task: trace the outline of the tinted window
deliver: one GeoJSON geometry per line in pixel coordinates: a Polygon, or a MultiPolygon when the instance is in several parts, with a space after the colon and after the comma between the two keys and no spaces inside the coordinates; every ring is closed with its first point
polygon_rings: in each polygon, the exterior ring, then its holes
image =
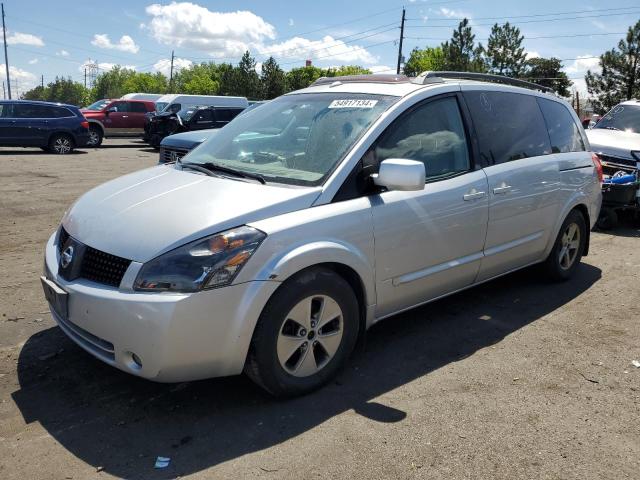
{"type": "Polygon", "coordinates": [[[544,117],[551,142],[551,147],[552,153],[563,153],[581,151],[585,151],[585,146],[578,126],[566,106],[554,101],[537,98],[538,103],[542,111],[544,117]]]}
{"type": "Polygon", "coordinates": [[[531,95],[493,91],[472,91],[463,93],[472,115],[473,121],[479,142],[480,154],[488,164],[497,164],[524,158],[542,155],[551,154],[551,147],[545,123],[535,97],[531,95]]]}
{"type": "Polygon", "coordinates": [[[19,104],[14,104],[14,117],[19,118],[56,118],[56,116],[54,108],[49,106],[44,105],[30,104],[19,104]]]}
{"type": "Polygon", "coordinates": [[[57,118],[73,117],[75,116],[73,112],[72,112],[68,109],[64,107],[52,107],[54,114],[57,118]]]}
{"type": "Polygon", "coordinates": [[[12,104],[0,104],[0,118],[11,118],[13,115],[13,108],[12,104]]]}
{"type": "Polygon", "coordinates": [[[194,119],[196,123],[202,123],[213,122],[214,118],[213,111],[209,109],[203,109],[205,110],[201,110],[196,114],[195,119],[194,119]]]}
{"type": "Polygon", "coordinates": [[[130,110],[128,111],[139,113],[146,113],[147,111],[146,107],[144,103],[130,102],[129,104],[130,106],[130,110]]]}
{"type": "Polygon", "coordinates": [[[243,110],[241,109],[216,108],[215,112],[216,114],[216,120],[219,121],[229,122],[239,114],[243,110]]]}
{"type": "Polygon", "coordinates": [[[640,106],[629,105],[618,105],[609,112],[598,122],[594,128],[601,128],[615,130],[620,130],[635,133],[640,133],[640,106]]]}
{"type": "Polygon", "coordinates": [[[111,104],[109,108],[110,110],[114,108],[116,112],[129,112],[131,111],[130,102],[116,102],[112,104],[111,104]]]}
{"type": "Polygon", "coordinates": [[[424,162],[427,178],[433,178],[454,173],[466,171],[470,168],[469,157],[463,124],[460,114],[456,97],[448,97],[424,104],[406,113],[394,122],[375,145],[374,152],[376,162],[391,158],[409,159],[424,162]]]}

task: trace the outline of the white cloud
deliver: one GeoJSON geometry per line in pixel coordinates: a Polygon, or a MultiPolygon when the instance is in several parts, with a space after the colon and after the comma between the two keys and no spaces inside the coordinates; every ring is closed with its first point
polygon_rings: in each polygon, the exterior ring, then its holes
{"type": "Polygon", "coordinates": [[[147,14],[154,18],[146,25],[152,37],[161,43],[178,47],[195,49],[208,52],[210,55],[239,57],[247,50],[275,37],[275,28],[260,17],[248,11],[239,11],[226,13],[218,12],[213,12],[199,5],[188,2],[173,2],[168,5],[153,4],[145,8],[147,14]]]}
{"type": "Polygon", "coordinates": [[[471,14],[467,12],[460,10],[450,9],[445,7],[441,7],[438,11],[439,14],[447,18],[467,18],[471,20],[471,14]]]}
{"type": "Polygon", "coordinates": [[[396,73],[396,67],[391,67],[384,65],[377,65],[373,66],[367,67],[373,74],[378,73],[391,74],[396,73]]]}
{"type": "Polygon", "coordinates": [[[294,26],[294,20],[291,18],[289,18],[288,23],[289,26],[294,26]]]}
{"type": "MultiPolygon", "coordinates": [[[[25,92],[35,87],[38,83],[38,78],[32,73],[10,65],[9,70],[11,79],[12,93],[12,98],[17,98],[25,92]]],[[[0,73],[5,71],[5,63],[0,64],[0,73]]]]}
{"type": "Polygon", "coordinates": [[[41,37],[36,36],[31,34],[16,32],[11,32],[7,38],[7,45],[13,45],[20,44],[41,47],[45,45],[41,37]]]}
{"type": "Polygon", "coordinates": [[[525,50],[526,58],[529,59],[536,58],[540,58],[541,56],[539,52],[535,51],[533,51],[525,50]]]}
{"type": "Polygon", "coordinates": [[[295,37],[279,44],[274,44],[264,47],[258,47],[258,53],[266,55],[273,55],[276,59],[278,57],[304,60],[309,58],[321,61],[324,57],[329,58],[333,61],[352,62],[361,62],[367,64],[372,64],[377,62],[378,58],[374,56],[365,49],[356,45],[349,45],[340,40],[336,40],[331,36],[327,35],[320,40],[311,40],[300,37],[295,37]]]}
{"type": "Polygon", "coordinates": [[[572,64],[564,68],[565,72],[569,74],[573,74],[577,73],[586,72],[587,70],[597,68],[599,64],[599,57],[594,57],[596,56],[588,54],[576,57],[572,64]]]}
{"type": "MultiPolygon", "coordinates": [[[[171,59],[163,59],[156,62],[153,66],[154,70],[160,72],[168,77],[170,75],[171,59]]],[[[181,69],[190,67],[194,63],[190,60],[181,58],[174,58],[174,73],[181,69]]]]}
{"type": "Polygon", "coordinates": [[[137,53],[140,48],[129,35],[123,35],[117,43],[113,43],[109,38],[108,34],[95,34],[91,43],[91,44],[100,48],[109,49],[113,49],[131,53],[137,53]]]}
{"type": "MultiPolygon", "coordinates": [[[[114,66],[119,66],[124,69],[136,70],[136,65],[121,65],[113,63],[107,62],[101,62],[97,64],[98,69],[98,73],[111,70],[114,66]]],[[[81,64],[79,68],[78,67],[79,72],[84,73],[86,67],[88,73],[91,67],[96,64],[95,60],[88,59],[81,64]]]]}
{"type": "Polygon", "coordinates": [[[37,64],[39,60],[38,58],[34,58],[32,59],[27,62],[31,65],[37,64]]]}
{"type": "Polygon", "coordinates": [[[69,52],[63,49],[61,50],[56,52],[57,57],[58,56],[62,56],[65,57],[70,55],[69,52]]]}

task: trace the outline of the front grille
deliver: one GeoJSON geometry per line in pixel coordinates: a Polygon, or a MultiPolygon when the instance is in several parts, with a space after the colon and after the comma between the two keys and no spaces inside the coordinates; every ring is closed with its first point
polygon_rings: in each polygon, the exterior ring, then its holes
{"type": "Polygon", "coordinates": [[[88,246],[87,246],[83,257],[81,266],[80,277],[96,282],[117,287],[119,286],[124,275],[131,262],[130,260],[103,252],[88,246]]]}
{"type": "MultiPolygon", "coordinates": [[[[71,268],[76,272],[72,278],[84,278],[94,282],[116,287],[119,287],[123,277],[131,262],[130,260],[120,257],[98,250],[87,245],[83,245],[73,238],[74,244],[84,247],[84,253],[73,262],[80,262],[79,269],[71,268]]],[[[60,253],[64,245],[71,236],[67,233],[65,229],[61,227],[58,243],[58,249],[60,253]]],[[[66,277],[63,272],[63,277],[70,279],[66,277]]]]}
{"type": "Polygon", "coordinates": [[[172,147],[166,147],[162,146],[160,150],[160,157],[159,162],[162,163],[174,162],[181,159],[190,151],[188,149],[184,149],[172,147]]]}

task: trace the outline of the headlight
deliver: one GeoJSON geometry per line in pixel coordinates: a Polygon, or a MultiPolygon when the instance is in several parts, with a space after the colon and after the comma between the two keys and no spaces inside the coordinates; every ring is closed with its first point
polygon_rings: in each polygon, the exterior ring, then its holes
{"type": "Polygon", "coordinates": [[[263,232],[247,226],[242,226],[192,242],[162,255],[144,264],[137,277],[133,288],[140,291],[159,291],[194,292],[199,290],[224,286],[230,284],[250,257],[266,236],[263,232]]]}

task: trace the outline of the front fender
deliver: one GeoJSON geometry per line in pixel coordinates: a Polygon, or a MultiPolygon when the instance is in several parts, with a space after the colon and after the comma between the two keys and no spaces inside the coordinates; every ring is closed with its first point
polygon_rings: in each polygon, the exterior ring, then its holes
{"type": "Polygon", "coordinates": [[[365,294],[365,304],[369,306],[375,304],[375,285],[373,269],[363,252],[353,245],[340,242],[336,240],[319,240],[295,246],[278,254],[265,263],[258,273],[256,279],[261,280],[273,280],[283,282],[298,272],[312,266],[330,263],[340,264],[348,267],[357,273],[360,278],[365,294]]]}

